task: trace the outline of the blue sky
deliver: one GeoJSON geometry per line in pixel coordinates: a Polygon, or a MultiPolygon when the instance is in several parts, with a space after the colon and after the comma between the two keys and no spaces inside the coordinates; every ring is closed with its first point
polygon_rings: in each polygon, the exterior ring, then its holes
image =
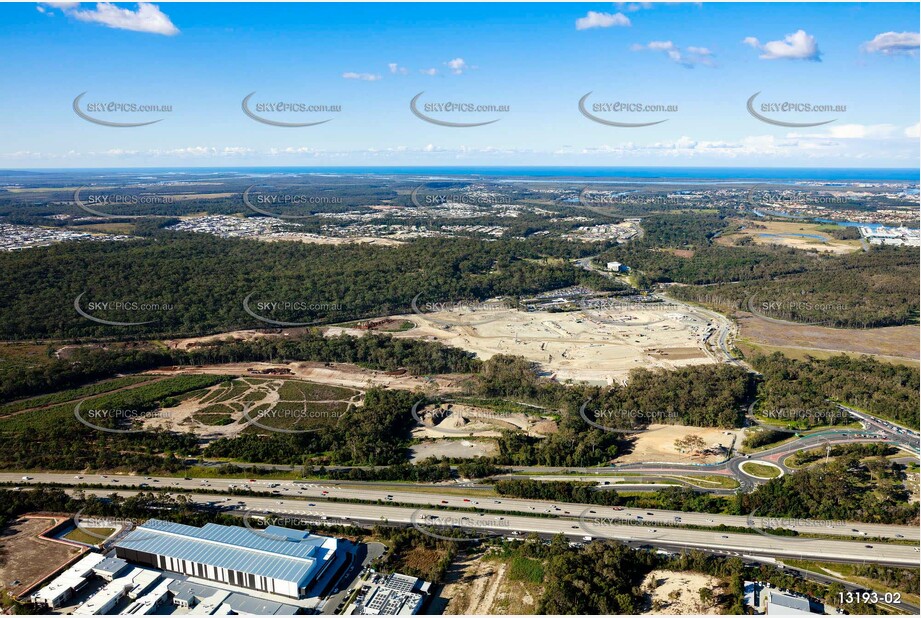
{"type": "Polygon", "coordinates": [[[919,167],[919,5],[915,3],[757,4],[730,3],[428,4],[275,4],[25,3],[0,5],[0,67],[6,94],[0,101],[0,168],[297,165],[570,165],[919,167]],[[253,91],[252,104],[272,102],[341,106],[336,112],[259,112],[260,117],[287,122],[332,121],[316,126],[291,128],[265,125],[244,115],[240,101],[253,91]],[[111,102],[171,106],[171,111],[145,113],[90,112],[86,104],[111,102]],[[508,106],[507,112],[427,113],[423,105],[444,102],[508,106]],[[81,107],[90,117],[115,122],[162,121],[148,126],[114,128],[83,120],[72,109],[74,98],[84,91],[81,107]],[[435,120],[466,123],[500,120],[484,126],[458,128],[426,122],[411,113],[409,100],[422,91],[418,109],[435,120]],[[613,112],[595,105],[618,102],[678,107],[664,112],[613,112]],[[578,102],[588,91],[587,110],[602,120],[633,123],[668,120],[653,126],[624,128],[594,122],[579,112],[578,102]],[[785,102],[832,105],[832,112],[783,112],[760,105],[785,102]],[[755,119],[745,105],[757,91],[756,108],[764,117],[790,123],[835,122],[813,127],[780,126],[755,119]]]}

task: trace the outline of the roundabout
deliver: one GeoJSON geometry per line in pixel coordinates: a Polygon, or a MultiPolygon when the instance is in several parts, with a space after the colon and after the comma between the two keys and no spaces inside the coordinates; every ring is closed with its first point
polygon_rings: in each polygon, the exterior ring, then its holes
{"type": "Polygon", "coordinates": [[[739,466],[739,471],[747,476],[761,480],[768,480],[784,476],[784,470],[776,464],[762,460],[750,460],[741,463],[739,466]]]}

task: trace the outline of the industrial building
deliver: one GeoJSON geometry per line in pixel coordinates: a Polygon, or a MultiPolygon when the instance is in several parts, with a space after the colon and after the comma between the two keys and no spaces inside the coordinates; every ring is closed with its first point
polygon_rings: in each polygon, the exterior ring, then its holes
{"type": "Polygon", "coordinates": [[[38,605],[54,609],[59,607],[72,597],[76,593],[86,586],[90,578],[94,576],[93,568],[104,561],[105,557],[98,553],[87,553],[47,585],[31,595],[31,601],[38,605]]]}
{"type": "Polygon", "coordinates": [[[814,608],[807,597],[782,591],[762,582],[745,581],[743,585],[745,604],[751,608],[755,614],[766,615],[806,615],[823,613],[814,608]]]}
{"type": "Polygon", "coordinates": [[[117,557],[134,564],[182,574],[206,580],[297,599],[308,596],[308,590],[334,562],[339,548],[335,538],[312,535],[306,532],[271,525],[258,534],[251,529],[210,523],[201,528],[151,519],[114,545],[117,557]]]}
{"type": "Polygon", "coordinates": [[[369,580],[363,583],[352,607],[347,613],[355,615],[410,615],[417,614],[421,608],[430,584],[417,578],[400,574],[373,574],[369,580]]]}

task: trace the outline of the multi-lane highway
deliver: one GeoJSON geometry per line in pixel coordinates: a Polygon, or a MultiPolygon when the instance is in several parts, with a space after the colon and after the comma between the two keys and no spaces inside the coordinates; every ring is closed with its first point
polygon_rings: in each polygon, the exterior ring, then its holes
{"type": "MultiPolygon", "coordinates": [[[[773,520],[756,513],[751,516],[737,516],[675,511],[638,509],[632,508],[620,510],[596,505],[496,497],[463,497],[445,487],[430,485],[388,490],[374,485],[296,482],[276,480],[224,479],[193,479],[120,475],[37,473],[29,475],[29,480],[23,480],[22,474],[0,473],[0,482],[15,483],[21,486],[39,483],[49,483],[61,485],[103,485],[113,488],[146,485],[151,489],[163,489],[192,494],[223,492],[238,489],[271,494],[278,497],[268,497],[269,502],[289,499],[302,506],[305,501],[326,505],[329,500],[361,502],[390,502],[401,505],[434,506],[441,508],[462,508],[499,514],[521,513],[532,517],[595,520],[632,521],[631,529],[651,528],[657,524],[672,527],[689,527],[784,528],[811,535],[919,541],[919,529],[915,526],[903,526],[836,521],[802,520],[773,520]]],[[[226,503],[226,493],[219,498],[226,503]]]]}
{"type": "MultiPolygon", "coordinates": [[[[786,538],[764,535],[630,525],[603,519],[587,520],[577,517],[539,517],[515,515],[474,515],[463,511],[437,510],[423,508],[331,502],[314,503],[287,498],[239,496],[228,497],[222,494],[194,492],[191,497],[197,502],[220,505],[224,502],[229,512],[270,514],[275,517],[291,516],[328,525],[358,523],[380,523],[412,525],[436,535],[443,534],[450,530],[465,529],[482,537],[486,533],[503,536],[535,534],[544,535],[564,534],[575,539],[611,539],[675,550],[695,549],[730,555],[856,562],[865,561],[888,565],[918,565],[919,553],[917,546],[877,543],[871,544],[855,541],[786,538]]],[[[84,493],[105,496],[114,493],[127,497],[139,493],[135,490],[86,489],[84,493]]]]}
{"type": "Polygon", "coordinates": [[[916,455],[921,453],[921,437],[917,432],[894,423],[840,404],[839,408],[847,412],[852,416],[862,421],[869,431],[881,433],[887,441],[916,455]]]}

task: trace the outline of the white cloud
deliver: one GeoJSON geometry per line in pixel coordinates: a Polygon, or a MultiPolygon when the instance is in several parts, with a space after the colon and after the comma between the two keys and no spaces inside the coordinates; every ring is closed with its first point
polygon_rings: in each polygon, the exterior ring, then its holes
{"type": "Polygon", "coordinates": [[[686,136],[671,141],[640,144],[629,142],[613,145],[603,145],[579,150],[577,154],[608,154],[626,157],[635,157],[639,155],[653,156],[659,158],[697,158],[702,157],[726,159],[767,155],[802,155],[799,149],[800,143],[795,140],[775,138],[773,135],[745,137],[736,142],[699,140],[686,136]]]}
{"type": "Polygon", "coordinates": [[[80,2],[40,2],[37,4],[47,6],[51,8],[55,8],[63,10],[73,9],[79,6],[80,2]]]}
{"type": "Polygon", "coordinates": [[[399,66],[398,63],[388,63],[388,68],[391,74],[398,74],[406,75],[408,72],[408,68],[399,66]]]}
{"type": "Polygon", "coordinates": [[[824,138],[849,140],[854,139],[884,139],[892,137],[896,134],[897,126],[890,124],[884,124],[866,125],[855,123],[848,124],[832,125],[821,129],[825,132],[813,133],[802,133],[792,132],[787,135],[792,138],[813,139],[824,139],[824,138]]]}
{"type": "Polygon", "coordinates": [[[907,127],[904,131],[905,136],[911,138],[917,138],[921,137],[921,123],[915,123],[917,124],[907,127]]]}
{"type": "Polygon", "coordinates": [[[342,78],[349,79],[365,81],[378,81],[382,79],[380,75],[376,74],[366,73],[348,72],[342,74],[342,78]]]}
{"type": "Polygon", "coordinates": [[[433,76],[437,74],[438,73],[437,69],[433,68],[430,68],[426,69],[421,69],[420,72],[421,73],[425,75],[433,76]]]}
{"type": "Polygon", "coordinates": [[[465,71],[470,70],[476,68],[474,67],[468,66],[463,58],[459,57],[443,63],[450,68],[451,72],[457,75],[463,74],[465,71]]]}
{"type": "MultiPolygon", "coordinates": [[[[484,161],[530,161],[546,163],[547,157],[552,156],[576,164],[620,160],[636,164],[641,161],[652,163],[657,161],[680,162],[688,160],[699,162],[737,161],[752,164],[784,159],[793,162],[821,163],[834,161],[897,162],[908,165],[918,160],[918,124],[905,130],[906,135],[914,130],[914,139],[903,139],[901,130],[894,131],[890,138],[868,143],[858,139],[836,138],[827,133],[808,135],[752,135],[730,141],[718,140],[709,141],[686,136],[667,141],[603,143],[584,147],[564,146],[549,150],[501,147],[487,145],[443,147],[428,143],[346,150],[321,148],[296,144],[256,150],[237,146],[191,146],[139,151],[123,150],[42,152],[28,151],[0,153],[0,160],[10,161],[9,165],[21,165],[26,161],[30,167],[58,166],[69,161],[75,166],[86,166],[88,161],[108,165],[115,158],[133,162],[148,159],[152,162],[226,160],[239,164],[243,161],[258,163],[268,157],[275,161],[309,159],[320,162],[345,161],[397,161],[409,164],[424,164],[433,160],[484,161]]],[[[889,128],[871,125],[866,129],[842,131],[838,134],[864,134],[870,137],[887,133],[889,128]]]]}
{"type": "Polygon", "coordinates": [[[630,49],[633,51],[638,51],[649,50],[663,52],[671,60],[687,68],[692,68],[697,65],[713,66],[712,52],[708,48],[696,46],[689,47],[684,51],[671,41],[653,41],[645,45],[637,44],[632,45],[630,49]]]}
{"type": "Polygon", "coordinates": [[[614,14],[601,12],[588,11],[586,16],[577,19],[575,25],[577,30],[582,30],[594,28],[606,28],[614,26],[622,26],[626,27],[631,25],[631,20],[621,13],[614,14]]]}
{"type": "Polygon", "coordinates": [[[762,45],[756,37],[746,37],[742,42],[763,52],[759,58],[768,60],[779,59],[794,59],[816,61],[821,61],[821,53],[813,36],[800,29],[794,33],[786,35],[783,40],[771,41],[767,42],[762,45]]]}
{"type": "Polygon", "coordinates": [[[618,10],[622,11],[631,12],[635,12],[644,9],[649,9],[653,7],[653,3],[649,2],[616,2],[615,5],[618,10]]]}
{"type": "Polygon", "coordinates": [[[891,31],[879,34],[870,41],[863,44],[862,49],[867,52],[872,53],[880,53],[886,55],[917,55],[921,41],[921,34],[912,32],[903,32],[899,33],[891,31]]]}
{"type": "Polygon", "coordinates": [[[157,5],[145,2],[138,2],[136,10],[120,8],[110,2],[101,2],[96,4],[94,9],[80,9],[80,3],[70,2],[43,2],[45,6],[62,10],[66,14],[80,21],[100,24],[110,28],[171,36],[178,34],[179,30],[171,21],[169,17],[163,13],[157,5]]]}

